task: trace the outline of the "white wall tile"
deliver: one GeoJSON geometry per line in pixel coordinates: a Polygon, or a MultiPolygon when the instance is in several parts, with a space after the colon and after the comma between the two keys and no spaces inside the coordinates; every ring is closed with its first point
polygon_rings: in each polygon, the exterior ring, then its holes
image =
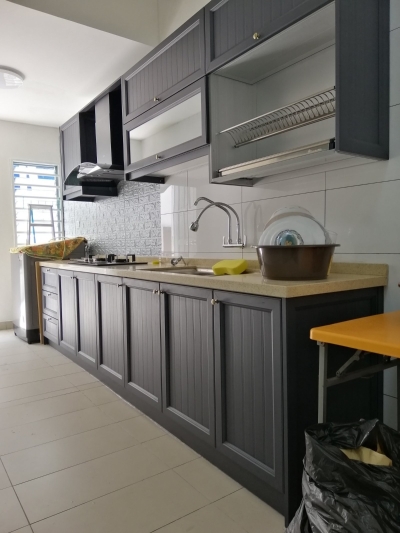
{"type": "Polygon", "coordinates": [[[240,249],[239,248],[237,253],[233,253],[229,252],[228,253],[224,252],[206,253],[204,252],[198,253],[189,253],[189,258],[218,259],[241,259],[242,257],[242,253],[240,249]]]}
{"type": "MultiPolygon", "coordinates": [[[[365,159],[365,164],[329,171],[326,174],[326,188],[331,189],[392,180],[396,180],[400,179],[400,174],[399,170],[400,164],[400,130],[399,126],[400,120],[400,105],[390,108],[390,157],[389,161],[371,162],[365,159]]],[[[400,93],[400,83],[399,85],[399,95],[400,93]]],[[[400,48],[399,50],[399,58],[400,56],[400,48]]]]}
{"type": "MultiPolygon", "coordinates": [[[[398,310],[400,309],[400,289],[397,284],[400,283],[400,254],[344,254],[337,252],[334,257],[335,262],[377,263],[387,264],[389,268],[389,272],[388,285],[385,289],[384,296],[384,311],[387,312],[398,310]]],[[[341,248],[337,249],[341,251],[341,248]]]]}
{"type": "Polygon", "coordinates": [[[394,181],[326,191],[326,225],[329,230],[335,231],[338,235],[337,243],[341,245],[340,253],[400,253],[400,219],[398,215],[400,203],[400,181],[394,181]]]}
{"type": "MultiPolygon", "coordinates": [[[[189,230],[189,253],[215,253],[219,254],[228,253],[232,253],[231,249],[223,248],[223,237],[228,238],[228,217],[222,210],[216,207],[211,207],[202,215],[197,232],[193,232],[189,230]]],[[[232,240],[236,241],[237,236],[236,229],[236,220],[233,213],[231,219],[232,240]]],[[[201,209],[188,212],[189,221],[189,225],[199,216],[201,209]]],[[[232,206],[238,213],[240,221],[242,222],[241,204],[232,204],[232,206]]]]}
{"type": "Polygon", "coordinates": [[[186,211],[188,208],[188,190],[187,186],[188,184],[187,171],[168,178],[166,183],[164,185],[160,185],[160,191],[161,213],[162,214],[186,211]]]}
{"type": "Polygon", "coordinates": [[[398,0],[391,0],[390,3],[390,29],[392,30],[400,27],[400,1],[398,0]]]}
{"type": "Polygon", "coordinates": [[[289,179],[279,179],[270,180],[266,179],[262,180],[254,187],[243,187],[242,192],[242,201],[245,202],[275,198],[284,196],[308,193],[325,190],[325,173],[318,173],[310,175],[302,176],[289,179]]]}
{"type": "Polygon", "coordinates": [[[242,204],[243,220],[243,231],[247,238],[247,245],[243,252],[252,252],[250,246],[257,244],[267,222],[277,208],[288,206],[300,206],[309,210],[314,217],[324,225],[325,207],[325,192],[315,192],[313,193],[282,197],[278,198],[244,203],[242,204]]]}
{"type": "Polygon", "coordinates": [[[241,202],[241,186],[232,186],[212,184],[209,183],[209,170],[208,165],[194,169],[188,171],[188,210],[195,209],[194,203],[197,198],[203,196],[208,198],[216,202],[222,202],[230,204],[237,204],[241,202]]]}
{"type": "Polygon", "coordinates": [[[384,411],[383,420],[385,424],[391,427],[397,431],[397,399],[384,395],[384,411]]]}
{"type": "Polygon", "coordinates": [[[392,106],[400,103],[400,27],[390,32],[390,105],[392,106]]]}
{"type": "Polygon", "coordinates": [[[183,212],[181,213],[165,214],[161,216],[161,229],[162,253],[168,253],[170,252],[180,254],[188,254],[188,221],[187,212],[183,212]]]}
{"type": "Polygon", "coordinates": [[[398,368],[394,367],[389,369],[384,372],[384,394],[387,395],[397,398],[397,369],[398,368]]]}

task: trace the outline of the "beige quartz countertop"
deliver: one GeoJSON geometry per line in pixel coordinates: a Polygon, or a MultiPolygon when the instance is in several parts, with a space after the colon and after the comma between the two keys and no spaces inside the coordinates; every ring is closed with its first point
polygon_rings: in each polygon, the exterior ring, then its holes
{"type": "MultiPolygon", "coordinates": [[[[388,279],[388,266],[380,264],[340,263],[333,263],[330,275],[325,280],[309,281],[280,281],[263,279],[259,271],[255,269],[256,263],[249,260],[249,268],[254,269],[240,275],[232,276],[202,276],[186,274],[177,274],[173,271],[186,266],[171,267],[171,272],[159,271],[157,266],[151,264],[132,266],[99,267],[74,264],[68,264],[68,261],[41,261],[41,266],[106,275],[149,281],[168,283],[258,295],[282,298],[289,298],[373,287],[386,286],[388,279]],[[151,268],[151,271],[145,271],[144,268],[151,268]]],[[[190,266],[211,267],[217,260],[208,261],[204,260],[189,260],[190,266]]],[[[167,265],[163,265],[159,268],[165,269],[167,265]]]]}

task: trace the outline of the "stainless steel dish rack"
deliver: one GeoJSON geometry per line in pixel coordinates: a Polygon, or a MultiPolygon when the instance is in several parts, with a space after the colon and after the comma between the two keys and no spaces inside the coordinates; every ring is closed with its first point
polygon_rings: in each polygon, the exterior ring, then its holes
{"type": "Polygon", "coordinates": [[[228,133],[234,141],[235,147],[239,147],[243,145],[276,135],[333,117],[336,110],[336,94],[335,87],[319,92],[296,102],[267,113],[245,122],[224,130],[220,132],[221,134],[228,133]]]}

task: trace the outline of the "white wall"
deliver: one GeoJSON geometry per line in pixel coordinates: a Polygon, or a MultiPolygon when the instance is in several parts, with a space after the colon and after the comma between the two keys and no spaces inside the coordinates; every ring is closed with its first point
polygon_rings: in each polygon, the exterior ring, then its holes
{"type": "Polygon", "coordinates": [[[193,15],[207,4],[210,0],[158,0],[159,33],[160,42],[174,31],[193,15]]]}
{"type": "MultiPolygon", "coordinates": [[[[385,291],[385,311],[400,309],[400,242],[400,28],[400,0],[393,0],[392,6],[390,42],[391,47],[390,142],[390,161],[361,163],[348,160],[318,168],[294,172],[285,176],[266,179],[261,186],[250,188],[209,184],[208,168],[205,167],[172,177],[161,189],[161,218],[163,245],[163,252],[194,257],[236,257],[255,258],[254,252],[248,247],[243,251],[228,251],[222,247],[222,238],[227,235],[227,216],[216,207],[209,210],[203,215],[197,234],[188,230],[189,225],[201,211],[192,205],[197,197],[204,196],[231,204],[238,212],[248,239],[248,245],[256,244],[268,219],[277,208],[290,205],[298,205],[309,209],[314,216],[329,229],[338,233],[338,242],[341,246],[335,256],[336,261],[353,262],[385,263],[389,265],[389,284],[385,291]]],[[[385,377],[385,422],[396,427],[396,377],[394,371],[387,371],[385,377]]]]}
{"type": "Polygon", "coordinates": [[[12,171],[12,164],[13,160],[33,162],[59,164],[59,142],[58,129],[4,121],[0,121],[0,258],[0,322],[12,321],[11,296],[11,267],[9,250],[14,244],[13,184],[12,171]]]}

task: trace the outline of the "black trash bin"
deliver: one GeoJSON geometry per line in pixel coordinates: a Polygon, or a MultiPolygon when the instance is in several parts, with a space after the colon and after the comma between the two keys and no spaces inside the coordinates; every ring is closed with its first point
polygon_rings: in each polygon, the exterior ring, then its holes
{"type": "Polygon", "coordinates": [[[303,500],[293,520],[287,529],[287,533],[400,533],[400,434],[377,420],[343,424],[318,424],[305,431],[306,451],[302,484],[303,500]],[[392,462],[392,466],[379,466],[351,459],[341,450],[358,449],[360,446],[386,455],[392,462]]]}

